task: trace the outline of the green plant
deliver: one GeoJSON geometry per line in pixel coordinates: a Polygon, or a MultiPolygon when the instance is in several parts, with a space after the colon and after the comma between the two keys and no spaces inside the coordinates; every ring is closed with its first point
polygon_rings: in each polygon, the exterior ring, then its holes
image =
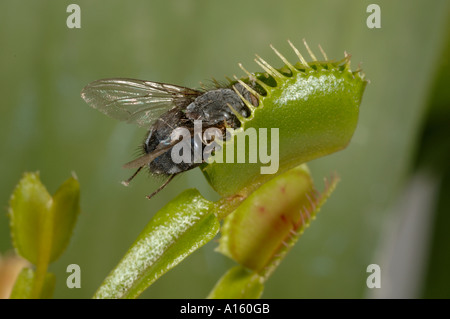
{"type": "MultiPolygon", "coordinates": [[[[257,107],[242,98],[253,114],[247,118],[239,117],[242,125],[228,142],[236,155],[238,146],[236,140],[246,129],[275,127],[280,129],[280,166],[276,175],[260,174],[262,163],[212,163],[203,165],[202,170],[211,185],[222,197],[218,202],[211,202],[205,199],[195,190],[188,190],[179,195],[157,213],[97,291],[94,298],[135,298],[158,278],[176,265],[192,252],[213,238],[220,229],[222,234],[218,251],[234,259],[239,265],[228,272],[216,285],[209,297],[214,298],[257,298],[262,293],[263,283],[270,275],[334,189],[338,180],[332,177],[321,196],[315,189],[308,169],[302,163],[343,149],[349,142],[356,127],[360,103],[366,82],[359,70],[353,72],[350,68],[350,55],[339,61],[329,61],[324,53],[324,61],[318,61],[305,42],[313,62],[307,63],[296,48],[292,46],[301,61],[293,65],[274,49],[286,65],[277,70],[258,57],[256,61],[266,72],[251,74],[243,68],[249,77],[236,80],[258,98],[259,103],[257,107]]],[[[221,149],[216,156],[226,156],[229,145],[221,149]]]]}
{"type": "Polygon", "coordinates": [[[10,226],[13,243],[17,253],[34,265],[34,268],[24,268],[20,274],[12,291],[11,298],[50,298],[53,292],[55,281],[55,276],[47,271],[49,263],[53,262],[62,254],[69,242],[78,215],[80,211],[79,200],[79,184],[77,178],[73,176],[63,183],[52,197],[40,181],[39,173],[25,173],[11,196],[9,210],[10,226]]]}
{"type": "MultiPolygon", "coordinates": [[[[202,170],[209,183],[223,197],[215,203],[204,199],[197,190],[186,190],[171,201],[157,213],[144,229],[119,263],[95,293],[94,298],[136,298],[158,278],[181,262],[184,258],[222,232],[218,251],[234,259],[239,264],[227,272],[210,293],[209,298],[258,298],[263,290],[263,285],[313,218],[337,184],[337,176],[325,181],[325,189],[321,194],[316,190],[309,171],[304,163],[316,158],[330,154],[346,147],[350,141],[357,124],[359,109],[366,82],[360,70],[350,71],[350,55],[339,61],[329,61],[323,51],[324,61],[318,61],[305,42],[307,49],[313,61],[308,63],[292,44],[300,61],[293,65],[274,49],[285,65],[277,70],[259,57],[255,61],[264,69],[263,73],[251,74],[243,68],[248,77],[229,81],[233,83],[238,82],[249,90],[258,100],[258,107],[241,97],[251,111],[251,116],[244,118],[240,117],[241,128],[233,132],[231,138],[216,156],[231,149],[235,155],[238,149],[236,140],[244,134],[244,129],[256,129],[278,128],[280,139],[271,152],[279,152],[279,166],[276,174],[261,174],[262,163],[204,163],[202,170]]],[[[60,201],[59,190],[51,200],[33,174],[26,174],[32,182],[21,182],[13,195],[10,205],[13,237],[17,251],[36,265],[36,277],[24,270],[16,285],[15,291],[25,291],[32,286],[32,293],[14,293],[18,297],[39,297],[46,296],[44,287],[53,280],[45,277],[48,263],[58,256],[66,244],[78,211],[78,196],[68,197],[60,201]],[[35,242],[40,244],[30,249],[32,256],[27,249],[30,245],[23,245],[19,239],[26,231],[17,231],[20,220],[36,215],[35,211],[39,212],[40,220],[35,242]],[[30,189],[31,196],[17,196],[26,193],[24,185],[35,185],[36,190],[30,189]],[[68,210],[65,218],[57,218],[58,212],[68,210]],[[61,243],[61,247],[53,248],[57,242],[61,243]],[[61,223],[66,227],[53,228],[61,223]],[[54,240],[62,236],[61,241],[54,240]]],[[[250,151],[245,149],[247,158],[250,151]]]]}

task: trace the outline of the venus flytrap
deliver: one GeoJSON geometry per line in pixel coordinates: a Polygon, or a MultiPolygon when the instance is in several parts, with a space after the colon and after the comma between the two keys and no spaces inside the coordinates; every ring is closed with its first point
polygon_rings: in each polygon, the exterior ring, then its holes
{"type": "Polygon", "coordinates": [[[322,195],[315,189],[307,165],[301,165],[275,178],[264,184],[254,192],[231,214],[225,218],[221,231],[222,235],[219,242],[218,251],[228,256],[247,268],[262,274],[267,273],[270,265],[279,257],[304,230],[314,218],[325,198],[334,188],[335,182],[333,178],[332,188],[328,187],[322,195]]]}
{"type": "Polygon", "coordinates": [[[347,146],[356,128],[361,100],[367,82],[360,70],[350,71],[350,57],[347,53],[341,61],[330,61],[320,47],[324,60],[319,62],[305,42],[305,46],[313,61],[308,63],[296,48],[289,42],[300,60],[294,65],[273,48],[285,65],[277,70],[257,55],[256,61],[265,72],[251,73],[241,66],[247,77],[230,80],[230,84],[238,83],[251,93],[250,100],[245,99],[234,86],[234,90],[252,113],[246,117],[233,110],[241,124],[240,128],[231,131],[231,139],[225,141],[220,149],[215,149],[214,156],[228,160],[205,163],[200,167],[210,184],[223,198],[216,202],[207,201],[197,191],[188,190],[179,195],[156,214],[131,247],[119,264],[110,274],[95,294],[95,298],[135,298],[158,278],[179,263],[188,255],[213,238],[219,232],[219,221],[224,220],[222,236],[218,250],[240,263],[222,278],[211,293],[209,298],[256,298],[261,295],[264,283],[316,214],[337,183],[337,179],[331,179],[322,195],[315,191],[308,169],[303,164],[311,160],[341,150],[347,146]],[[239,152],[248,158],[250,151],[242,148],[238,142],[247,128],[267,134],[268,141],[275,137],[269,129],[277,128],[279,143],[269,151],[280,153],[271,159],[279,159],[274,174],[260,174],[271,158],[267,151],[265,161],[254,163],[232,160],[239,152]]]}
{"type": "MultiPolygon", "coordinates": [[[[367,82],[360,71],[350,71],[350,56],[346,54],[345,58],[339,61],[329,61],[324,54],[325,61],[318,61],[312,53],[313,62],[307,63],[298,50],[294,47],[300,61],[293,66],[286,58],[274,49],[286,65],[279,69],[274,68],[258,56],[256,61],[267,72],[252,74],[242,67],[249,77],[237,80],[254,94],[258,99],[259,103],[257,107],[245,99],[246,104],[252,113],[248,118],[240,117],[242,124],[240,130],[233,131],[234,135],[229,143],[235,145],[234,155],[238,153],[238,135],[243,133],[246,129],[277,128],[279,137],[279,168],[275,175],[280,174],[294,167],[319,157],[333,153],[346,147],[350,141],[357,124],[362,95],[367,82]]],[[[214,189],[224,197],[239,193],[247,193],[246,189],[255,187],[274,177],[270,174],[261,174],[261,169],[267,165],[260,163],[250,165],[249,163],[228,162],[222,163],[212,163],[202,168],[204,174],[214,189]]],[[[215,156],[225,156],[230,144],[215,156]]],[[[270,133],[267,140],[272,138],[270,133]]]]}
{"type": "MultiPolygon", "coordinates": [[[[294,65],[273,48],[285,65],[277,70],[257,55],[255,62],[265,71],[261,73],[251,73],[241,66],[247,77],[231,79],[230,84],[251,113],[246,116],[230,107],[240,124],[238,128],[228,132],[230,137],[210,154],[215,158],[226,158],[226,161],[215,161],[202,164],[201,168],[209,183],[223,197],[215,203],[204,199],[197,190],[186,190],[171,201],[158,212],[144,229],[119,263],[110,273],[95,294],[94,298],[136,298],[157,279],[178,264],[191,253],[215,237],[223,223],[218,251],[236,261],[238,265],[225,274],[210,293],[209,298],[258,298],[262,293],[264,284],[313,218],[336,185],[338,179],[331,179],[321,195],[316,191],[305,162],[343,149],[349,143],[357,124],[360,103],[366,82],[360,71],[351,71],[349,54],[339,61],[329,61],[323,51],[324,61],[318,61],[305,42],[307,50],[313,61],[308,63],[296,48],[290,43],[300,60],[294,65]],[[255,161],[257,148],[246,147],[242,141],[257,134],[259,161],[255,161]],[[247,91],[235,89],[238,83],[247,91]],[[249,92],[246,99],[241,92],[249,92]]],[[[15,298],[42,298],[51,296],[55,277],[47,272],[48,265],[60,255],[67,245],[79,211],[79,184],[75,177],[68,179],[53,196],[49,195],[36,173],[26,173],[11,196],[9,212],[13,242],[17,252],[36,266],[34,270],[28,267],[21,272],[11,296],[15,298]]],[[[108,109],[102,109],[109,114],[124,118],[108,109]]],[[[87,90],[97,90],[99,83],[95,83],[87,90]]],[[[137,160],[138,164],[147,159],[148,154],[137,160]]]]}

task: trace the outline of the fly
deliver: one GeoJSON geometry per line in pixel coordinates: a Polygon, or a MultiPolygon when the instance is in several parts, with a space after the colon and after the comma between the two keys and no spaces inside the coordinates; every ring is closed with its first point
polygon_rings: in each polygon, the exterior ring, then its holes
{"type": "MultiPolygon", "coordinates": [[[[98,80],[89,84],[82,90],[81,95],[87,104],[112,118],[129,123],[148,128],[148,132],[142,146],[143,152],[142,156],[124,165],[125,168],[137,168],[136,172],[122,184],[127,185],[144,167],[148,167],[152,174],[167,176],[167,180],[154,192],[146,197],[150,199],[160,191],[178,174],[189,170],[201,165],[201,163],[189,162],[174,163],[171,156],[171,150],[181,140],[171,140],[171,134],[177,127],[184,127],[193,133],[194,121],[202,121],[202,133],[209,128],[216,128],[225,134],[227,127],[236,128],[240,126],[240,122],[234,113],[233,109],[244,118],[250,116],[250,111],[236,92],[256,106],[259,102],[248,90],[238,83],[223,87],[219,87],[209,90],[198,90],[175,85],[156,82],[123,78],[111,78],[98,80]]],[[[205,147],[207,142],[202,140],[201,146],[193,136],[191,142],[192,158],[195,147],[205,147]]]]}

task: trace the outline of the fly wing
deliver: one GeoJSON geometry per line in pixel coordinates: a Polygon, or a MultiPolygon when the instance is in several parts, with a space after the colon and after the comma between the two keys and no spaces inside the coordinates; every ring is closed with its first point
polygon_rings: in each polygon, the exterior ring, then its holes
{"type": "Polygon", "coordinates": [[[134,160],[123,165],[123,168],[137,168],[142,167],[148,164],[158,157],[170,150],[173,146],[180,142],[179,140],[175,140],[170,143],[171,144],[166,145],[162,145],[160,144],[153,152],[149,153],[147,153],[134,160]]]}
{"type": "Polygon", "coordinates": [[[99,80],[91,83],[84,88],[81,93],[82,98],[92,107],[109,116],[118,120],[136,124],[140,126],[148,126],[154,123],[162,114],[175,107],[185,107],[203,92],[188,88],[169,84],[141,80],[121,78],[112,78],[99,80]]]}

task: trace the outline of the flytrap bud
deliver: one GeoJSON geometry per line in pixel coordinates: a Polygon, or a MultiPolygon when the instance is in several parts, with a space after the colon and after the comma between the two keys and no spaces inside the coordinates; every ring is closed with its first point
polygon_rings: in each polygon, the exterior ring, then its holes
{"type": "Polygon", "coordinates": [[[215,158],[225,158],[223,162],[215,161],[203,166],[202,170],[212,187],[222,196],[230,196],[234,194],[247,194],[271,178],[301,164],[343,149],[348,145],[356,128],[361,100],[367,82],[360,70],[352,71],[350,67],[350,55],[346,54],[343,60],[337,61],[329,60],[321,48],[324,60],[319,62],[305,42],[306,47],[313,61],[308,63],[297,49],[289,42],[300,61],[293,65],[273,47],[272,48],[285,64],[282,68],[276,69],[258,56],[255,61],[266,72],[260,73],[251,73],[240,65],[248,77],[240,79],[236,78],[235,84],[239,83],[251,93],[250,99],[244,97],[235,89],[252,114],[247,117],[237,116],[241,123],[240,128],[231,132],[231,138],[223,143],[223,147],[214,154],[215,158]],[[250,131],[257,134],[257,148],[252,147],[252,141],[243,144],[250,131]],[[245,160],[238,160],[242,153],[244,152],[245,160]],[[257,156],[259,160],[253,160],[257,156]]]}
{"type": "Polygon", "coordinates": [[[221,231],[222,235],[218,249],[223,254],[233,259],[243,266],[253,271],[263,278],[268,277],[310,223],[315,217],[320,208],[335,188],[339,178],[334,177],[330,180],[326,180],[324,192],[319,193],[315,188],[307,166],[303,164],[280,175],[266,183],[255,191],[231,214],[225,218],[221,231]]]}

